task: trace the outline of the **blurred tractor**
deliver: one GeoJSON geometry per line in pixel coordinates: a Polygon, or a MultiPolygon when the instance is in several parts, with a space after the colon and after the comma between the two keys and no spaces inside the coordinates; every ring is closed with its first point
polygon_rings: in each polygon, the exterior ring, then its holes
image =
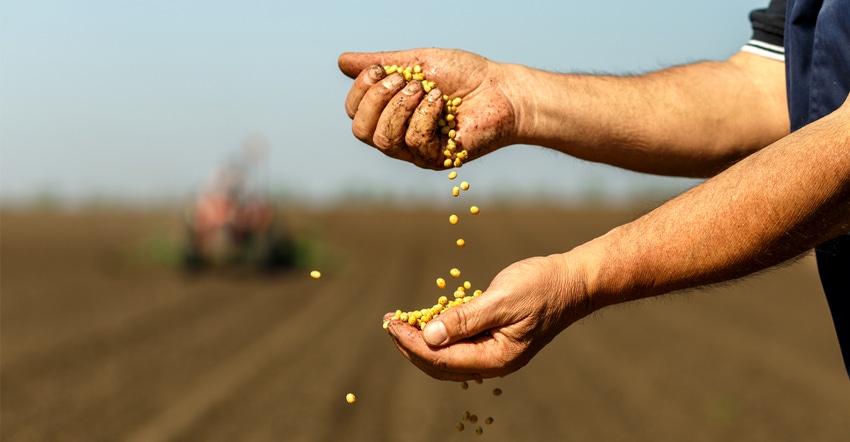
{"type": "Polygon", "coordinates": [[[283,269],[294,266],[294,245],[292,239],[277,224],[275,209],[262,186],[257,183],[259,166],[265,159],[265,152],[260,150],[256,143],[246,142],[239,157],[227,161],[217,169],[187,210],[185,216],[187,236],[183,262],[186,269],[197,270],[208,267],[243,266],[268,271],[283,269]]]}

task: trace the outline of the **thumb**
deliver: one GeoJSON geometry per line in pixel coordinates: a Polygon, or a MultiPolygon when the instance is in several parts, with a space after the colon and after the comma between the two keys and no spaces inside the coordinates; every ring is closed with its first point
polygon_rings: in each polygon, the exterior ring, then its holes
{"type": "Polygon", "coordinates": [[[487,302],[479,296],[470,301],[449,309],[440,314],[438,318],[428,322],[423,331],[423,338],[429,346],[443,346],[474,336],[498,325],[493,310],[487,308],[487,302]]]}

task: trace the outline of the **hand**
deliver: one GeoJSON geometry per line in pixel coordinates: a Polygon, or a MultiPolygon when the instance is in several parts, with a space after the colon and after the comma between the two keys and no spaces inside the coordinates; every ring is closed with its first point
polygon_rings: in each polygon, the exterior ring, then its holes
{"type": "Polygon", "coordinates": [[[423,331],[402,321],[390,321],[388,330],[399,350],[415,365],[427,374],[437,379],[458,381],[507,375],[526,365],[532,357],[566,327],[592,312],[589,299],[584,292],[584,279],[579,268],[568,264],[563,254],[546,257],[530,258],[511,265],[497,275],[486,291],[471,301],[447,310],[429,322],[423,331]]]}
{"type": "Polygon", "coordinates": [[[353,120],[352,129],[356,137],[391,157],[407,161],[423,168],[444,169],[442,152],[446,149],[447,136],[439,134],[437,122],[443,106],[442,94],[461,98],[462,102],[457,111],[456,141],[459,148],[467,151],[469,161],[512,143],[516,136],[516,114],[505,88],[506,72],[505,66],[471,53],[458,50],[419,49],[410,51],[375,53],[343,53],[338,61],[341,71],[355,80],[345,101],[346,111],[353,120]],[[419,81],[412,81],[406,85],[400,74],[385,75],[382,66],[394,64],[404,66],[421,65],[427,79],[436,82],[436,88],[426,95],[419,81]]]}

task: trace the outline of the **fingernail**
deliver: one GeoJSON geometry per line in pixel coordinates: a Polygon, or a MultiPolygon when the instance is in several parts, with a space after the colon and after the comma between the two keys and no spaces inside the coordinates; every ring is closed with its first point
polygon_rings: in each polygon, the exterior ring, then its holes
{"type": "Polygon", "coordinates": [[[380,66],[374,65],[370,67],[369,76],[373,81],[372,84],[373,84],[382,78],[383,78],[384,72],[383,68],[380,67],[380,66]]]}
{"type": "Polygon", "coordinates": [[[422,87],[420,82],[418,81],[412,81],[407,84],[407,86],[403,89],[403,93],[408,96],[413,95],[419,92],[420,91],[422,87]]]}
{"type": "Polygon", "coordinates": [[[427,344],[434,346],[438,346],[444,344],[448,339],[445,325],[440,321],[435,321],[437,320],[428,323],[423,331],[423,337],[427,344]]]}
{"type": "Polygon", "coordinates": [[[430,102],[434,102],[438,100],[438,99],[442,100],[442,93],[437,89],[433,89],[426,95],[426,99],[430,102]]]}

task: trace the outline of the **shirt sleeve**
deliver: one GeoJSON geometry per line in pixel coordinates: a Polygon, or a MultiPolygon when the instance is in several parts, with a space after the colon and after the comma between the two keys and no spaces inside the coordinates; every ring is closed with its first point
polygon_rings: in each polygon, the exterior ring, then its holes
{"type": "Polygon", "coordinates": [[[753,31],[752,37],[741,50],[763,56],[780,61],[784,61],[784,33],[786,9],[786,0],[771,0],[767,8],[754,10],[749,15],[753,31]]]}

